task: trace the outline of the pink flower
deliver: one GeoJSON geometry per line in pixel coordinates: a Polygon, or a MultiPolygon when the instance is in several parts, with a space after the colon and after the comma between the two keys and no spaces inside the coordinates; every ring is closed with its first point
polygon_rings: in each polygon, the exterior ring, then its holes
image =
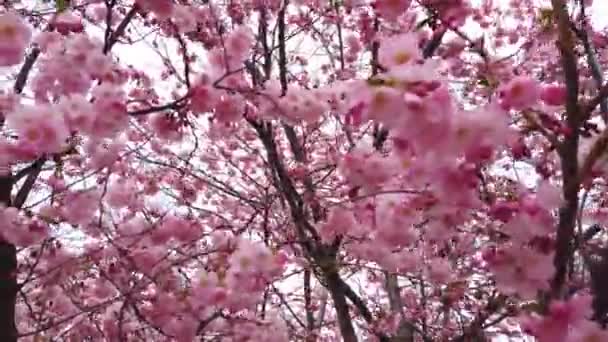
{"type": "Polygon", "coordinates": [[[388,20],[395,20],[405,12],[410,6],[412,0],[377,0],[373,3],[375,8],[382,17],[388,20]]]}
{"type": "Polygon", "coordinates": [[[208,76],[206,75],[202,75],[193,87],[191,91],[190,106],[189,106],[191,110],[197,113],[203,113],[212,111],[216,105],[219,100],[219,94],[217,90],[212,86],[208,76]]]}
{"type": "Polygon", "coordinates": [[[179,139],[180,135],[180,125],[176,117],[175,117],[163,112],[159,112],[161,113],[156,113],[149,116],[149,121],[157,136],[162,139],[170,140],[174,140],[179,139]]]}
{"type": "Polygon", "coordinates": [[[62,36],[58,32],[50,31],[43,31],[36,36],[35,41],[43,52],[47,52],[50,50],[55,48],[62,43],[62,36]]]}
{"type": "Polygon", "coordinates": [[[41,105],[37,106],[24,106],[15,112],[11,113],[7,119],[9,126],[15,130],[19,137],[19,143],[31,147],[39,153],[53,153],[60,152],[64,147],[69,136],[69,132],[61,114],[60,116],[50,105],[41,105]]]}
{"type": "Polygon", "coordinates": [[[565,342],[568,335],[568,325],[556,324],[556,322],[549,319],[545,319],[541,316],[535,315],[523,317],[519,320],[524,333],[534,336],[538,342],[565,342]]]}
{"type": "Polygon", "coordinates": [[[372,188],[377,186],[387,181],[398,169],[394,166],[395,161],[389,158],[385,158],[377,153],[374,152],[373,147],[366,145],[357,146],[357,147],[343,157],[340,163],[340,171],[349,183],[354,186],[362,186],[372,188]]]}
{"type": "Polygon", "coordinates": [[[113,181],[108,187],[105,197],[106,202],[111,206],[115,208],[119,208],[126,207],[133,205],[137,197],[138,190],[135,182],[128,179],[118,179],[120,180],[113,181]]]}
{"type": "Polygon", "coordinates": [[[148,225],[146,221],[141,217],[135,216],[130,219],[118,225],[118,230],[121,235],[126,236],[132,236],[137,235],[145,231],[148,225]]]}
{"type": "Polygon", "coordinates": [[[431,280],[432,281],[439,284],[444,284],[448,282],[454,275],[451,264],[446,259],[440,258],[435,258],[430,261],[428,268],[428,275],[431,280]]]}
{"type": "Polygon", "coordinates": [[[93,281],[92,280],[91,286],[92,284],[92,294],[97,298],[103,300],[111,297],[115,295],[116,291],[114,287],[108,282],[101,279],[97,279],[93,281]]]}
{"type": "Polygon", "coordinates": [[[93,133],[93,127],[95,119],[95,114],[93,106],[83,95],[73,95],[71,96],[62,97],[59,101],[57,108],[63,115],[68,128],[73,132],[81,132],[87,134],[93,133]]]}
{"type": "Polygon", "coordinates": [[[83,225],[88,223],[94,219],[94,215],[100,204],[99,200],[100,196],[98,192],[92,190],[90,191],[81,191],[68,193],[65,198],[62,213],[63,217],[70,223],[83,225]]]}
{"type": "Polygon", "coordinates": [[[495,150],[502,146],[506,146],[512,133],[510,126],[509,117],[501,110],[497,108],[487,107],[479,110],[459,112],[455,119],[453,130],[454,130],[454,142],[453,147],[462,148],[467,160],[474,163],[486,160],[492,157],[495,150]]]}
{"type": "MultiPolygon", "coordinates": [[[[244,239],[239,242],[236,251],[230,256],[229,261],[230,267],[229,274],[235,281],[243,277],[247,277],[254,281],[256,277],[260,277],[264,278],[270,276],[280,265],[279,263],[280,259],[276,258],[267,247],[262,244],[249,241],[244,239]]],[[[255,287],[261,284],[249,284],[255,287]]]]}
{"type": "Polygon", "coordinates": [[[90,167],[97,169],[108,167],[117,162],[120,156],[120,152],[125,147],[124,142],[119,140],[108,143],[103,143],[103,141],[92,139],[85,144],[85,150],[90,158],[90,167]]]}
{"type": "Polygon", "coordinates": [[[563,202],[562,194],[559,188],[551,184],[547,181],[542,181],[538,187],[536,195],[536,200],[541,206],[547,210],[551,210],[559,208],[563,202]]]}
{"type": "Polygon", "coordinates": [[[574,326],[568,335],[567,342],[601,342],[608,341],[608,331],[601,328],[601,326],[594,322],[585,320],[580,322],[574,326]]]}
{"type": "Polygon", "coordinates": [[[190,242],[194,240],[200,236],[200,231],[193,222],[178,216],[168,215],[164,220],[163,224],[160,228],[161,230],[171,234],[175,239],[181,242],[190,242]]]}
{"type": "Polygon", "coordinates": [[[362,48],[362,45],[360,39],[355,35],[350,35],[346,37],[345,42],[345,43],[348,48],[349,53],[354,55],[360,52],[362,48]]]}
{"type": "Polygon", "coordinates": [[[545,102],[547,105],[554,106],[560,106],[565,104],[567,93],[566,87],[562,85],[551,84],[547,85],[543,85],[540,96],[541,100],[545,102]]]}
{"type": "Polygon", "coordinates": [[[174,7],[172,0],[137,0],[136,2],[143,8],[152,12],[160,19],[164,19],[168,18],[172,14],[174,7]]]}
{"type": "Polygon", "coordinates": [[[166,253],[163,249],[155,247],[150,248],[142,248],[134,250],[131,254],[131,257],[133,261],[139,269],[141,271],[150,275],[158,265],[166,253]]]}
{"type": "Polygon", "coordinates": [[[549,282],[554,273],[553,254],[542,254],[537,252],[526,246],[518,245],[511,245],[502,249],[486,254],[484,258],[488,262],[493,274],[495,278],[497,288],[505,293],[512,294],[517,294],[523,299],[530,299],[535,297],[539,290],[546,290],[549,286],[549,282]]]}
{"type": "Polygon", "coordinates": [[[364,101],[365,104],[363,108],[367,118],[386,125],[389,127],[394,127],[398,126],[404,122],[405,118],[402,113],[405,106],[405,103],[402,92],[394,88],[382,86],[378,87],[372,87],[366,86],[363,88],[356,89],[352,96],[357,96],[360,101],[364,101]]]}
{"type": "Polygon", "coordinates": [[[123,90],[118,86],[107,83],[103,83],[93,89],[94,102],[93,103],[96,110],[96,118],[93,131],[95,136],[99,138],[106,137],[110,137],[114,136],[123,130],[128,126],[129,118],[126,110],[125,101],[125,95],[123,90]]]}
{"type": "Polygon", "coordinates": [[[389,69],[393,67],[415,62],[417,60],[421,58],[420,50],[418,46],[418,36],[414,33],[406,33],[387,38],[382,41],[378,52],[378,56],[380,64],[389,69]]]}
{"type": "Polygon", "coordinates": [[[386,72],[386,76],[393,80],[403,88],[420,97],[431,92],[441,86],[441,84],[438,71],[440,66],[440,61],[433,59],[428,59],[421,63],[410,63],[395,65],[386,72]]]}
{"type": "Polygon", "coordinates": [[[327,112],[328,108],[321,93],[317,93],[301,88],[295,88],[290,90],[286,97],[279,98],[279,116],[288,120],[298,122],[303,121],[309,123],[313,123],[317,121],[327,112]]]}
{"type": "Polygon", "coordinates": [[[541,94],[541,88],[539,82],[532,78],[527,76],[519,76],[499,88],[498,93],[501,106],[505,109],[510,109],[521,110],[533,106],[539,101],[541,94]]]}
{"type": "Polygon", "coordinates": [[[242,118],[244,111],[244,101],[240,98],[236,96],[225,96],[216,104],[215,108],[214,119],[221,123],[228,123],[235,122],[242,118]]]}
{"type": "Polygon", "coordinates": [[[84,27],[82,22],[82,18],[70,11],[64,11],[56,16],[51,22],[51,27],[58,31],[60,33],[64,35],[73,32],[75,33],[83,31],[84,27]]]}
{"type": "Polygon", "coordinates": [[[408,208],[408,203],[404,203],[398,195],[383,195],[378,201],[375,214],[374,225],[376,229],[375,238],[385,246],[390,247],[407,246],[413,244],[418,238],[418,233],[412,228],[417,218],[416,213],[410,208],[408,208]]]}
{"type": "Polygon", "coordinates": [[[87,6],[86,9],[86,13],[88,14],[88,18],[92,19],[92,21],[96,23],[105,20],[107,13],[107,7],[103,4],[92,4],[91,6],[87,6]]]}
{"type": "Polygon", "coordinates": [[[341,207],[337,207],[332,209],[330,213],[327,221],[322,226],[320,232],[321,238],[326,242],[331,242],[336,236],[345,234],[355,227],[357,224],[351,210],[346,209],[341,207]]]}
{"type": "Polygon", "coordinates": [[[248,26],[242,25],[233,30],[227,38],[225,43],[226,55],[228,56],[230,69],[235,69],[241,66],[240,64],[244,62],[248,57],[254,42],[254,35],[251,29],[248,26]]]}
{"type": "Polygon", "coordinates": [[[179,5],[175,5],[172,15],[172,19],[180,33],[186,33],[191,32],[196,30],[197,26],[197,19],[194,12],[194,8],[189,6],[179,5]]]}
{"type": "Polygon", "coordinates": [[[589,294],[578,294],[566,301],[554,301],[550,304],[549,311],[545,316],[540,316],[535,314],[522,317],[520,323],[524,332],[533,336],[540,342],[586,342],[605,341],[608,337],[608,333],[600,328],[595,322],[588,321],[592,314],[591,306],[592,298],[589,294]]]}
{"type": "Polygon", "coordinates": [[[175,317],[164,326],[163,329],[166,332],[171,336],[173,336],[176,342],[186,342],[195,341],[197,333],[197,328],[199,324],[194,318],[187,316],[181,316],[179,317],[175,317]]]}
{"type": "Polygon", "coordinates": [[[489,213],[492,218],[504,222],[508,222],[519,209],[519,204],[516,202],[510,202],[498,201],[491,206],[489,213]]]}
{"type": "Polygon", "coordinates": [[[25,23],[21,17],[11,12],[0,15],[0,66],[11,66],[20,63],[24,55],[25,50],[30,42],[31,36],[31,28],[25,23]]]}

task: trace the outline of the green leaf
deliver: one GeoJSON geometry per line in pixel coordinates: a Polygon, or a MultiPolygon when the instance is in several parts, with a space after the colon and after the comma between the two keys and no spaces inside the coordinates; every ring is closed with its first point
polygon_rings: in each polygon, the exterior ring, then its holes
{"type": "Polygon", "coordinates": [[[68,8],[69,6],[69,0],[55,0],[55,6],[58,13],[62,12],[68,8]]]}

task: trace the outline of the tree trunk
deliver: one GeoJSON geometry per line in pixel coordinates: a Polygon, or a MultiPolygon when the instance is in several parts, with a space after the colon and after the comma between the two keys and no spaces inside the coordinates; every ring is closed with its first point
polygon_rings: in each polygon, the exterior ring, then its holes
{"type": "Polygon", "coordinates": [[[386,290],[388,295],[390,308],[393,313],[401,316],[400,322],[395,336],[390,340],[393,342],[414,342],[414,328],[411,323],[406,320],[402,313],[403,305],[401,301],[401,296],[399,292],[398,280],[396,276],[385,271],[386,282],[385,283],[386,290]]]}
{"type": "Polygon", "coordinates": [[[349,312],[349,309],[345,294],[341,285],[338,274],[334,272],[326,274],[327,287],[332,298],[336,312],[340,331],[344,342],[357,342],[358,340],[352,323],[352,319],[349,312]]]}
{"type": "MultiPolygon", "coordinates": [[[[17,264],[16,247],[12,244],[0,240],[0,341],[5,342],[12,342],[17,341],[17,331],[15,323],[15,309],[17,289],[17,281],[16,277],[17,269],[17,264]]],[[[6,207],[11,206],[12,175],[0,176],[0,205],[6,207]]],[[[5,225],[8,223],[0,221],[0,225],[5,225]]]]}

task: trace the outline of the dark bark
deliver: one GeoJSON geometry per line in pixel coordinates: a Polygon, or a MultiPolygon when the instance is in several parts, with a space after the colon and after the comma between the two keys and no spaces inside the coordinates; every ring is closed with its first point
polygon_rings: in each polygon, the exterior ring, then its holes
{"type": "MultiPolygon", "coordinates": [[[[311,305],[312,303],[311,278],[312,272],[307,268],[304,273],[304,297],[306,314],[306,318],[307,328],[308,334],[313,335],[315,327],[314,312],[311,305]]],[[[314,340],[315,338],[309,337],[310,341],[314,340]]]]}
{"type": "Polygon", "coordinates": [[[585,245],[601,231],[602,227],[598,224],[595,224],[585,230],[577,240],[577,248],[580,248],[581,255],[589,273],[591,288],[593,296],[592,309],[593,307],[593,319],[597,322],[604,328],[606,328],[608,309],[608,283],[608,246],[604,245],[599,250],[594,253],[587,252],[585,245]]]}
{"type": "Polygon", "coordinates": [[[343,288],[341,285],[341,280],[339,276],[336,272],[326,273],[327,290],[328,289],[334,303],[334,307],[336,310],[339,328],[344,342],[357,342],[358,340],[354,329],[349,311],[349,308],[343,288]]]}
{"type": "Polygon", "coordinates": [[[591,278],[591,288],[593,295],[593,300],[592,304],[593,312],[593,319],[605,328],[607,323],[606,318],[608,311],[608,293],[607,289],[608,281],[608,247],[603,247],[596,257],[597,258],[592,258],[586,255],[583,255],[591,278]]]}
{"type": "Polygon", "coordinates": [[[563,294],[564,286],[567,280],[568,268],[573,253],[574,241],[574,232],[578,207],[578,193],[580,183],[578,169],[579,128],[584,120],[578,103],[579,89],[578,69],[570,20],[565,0],[552,0],[553,12],[556,20],[558,31],[558,39],[557,43],[560,53],[561,64],[567,88],[566,115],[566,123],[570,131],[559,148],[562,170],[564,205],[560,208],[556,242],[556,248],[554,262],[556,271],[551,283],[551,290],[549,294],[549,299],[560,298],[563,294]]]}
{"type": "Polygon", "coordinates": [[[406,320],[402,313],[403,305],[399,289],[397,276],[388,272],[385,272],[385,287],[388,295],[390,308],[392,312],[401,316],[401,319],[396,333],[391,340],[393,342],[414,342],[414,332],[415,330],[411,323],[406,320]]]}
{"type": "MultiPolygon", "coordinates": [[[[0,240],[0,341],[5,342],[10,342],[17,341],[17,331],[15,323],[15,313],[16,297],[18,288],[16,276],[17,270],[17,255],[15,246],[5,241],[0,240]]],[[[0,204],[7,207],[11,205],[11,192],[13,184],[12,176],[10,174],[5,176],[0,177],[0,204]]],[[[0,222],[3,226],[7,222],[0,222]]]]}

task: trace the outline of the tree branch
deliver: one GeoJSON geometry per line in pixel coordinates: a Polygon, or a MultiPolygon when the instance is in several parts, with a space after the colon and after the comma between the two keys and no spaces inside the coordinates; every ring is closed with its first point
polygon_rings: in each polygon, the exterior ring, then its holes
{"type": "Polygon", "coordinates": [[[600,87],[598,92],[594,98],[593,98],[583,106],[582,113],[584,120],[588,119],[595,108],[602,103],[608,98],[608,83],[607,83],[600,87]]]}
{"type": "MultiPolygon", "coordinates": [[[[138,12],[139,8],[138,4],[136,2],[119,24],[114,32],[112,32],[106,40],[104,44],[103,53],[106,54],[109,52],[118,41],[118,40],[124,33],[128,25],[138,12]]],[[[108,30],[110,30],[111,23],[108,23],[108,30]]],[[[111,8],[108,8],[109,12],[111,16],[111,8]]]]}
{"type": "Polygon", "coordinates": [[[22,93],[26,84],[29,74],[33,67],[41,52],[40,48],[36,46],[31,49],[25,60],[18,74],[13,88],[16,94],[20,94],[22,93]]]}
{"type": "MultiPolygon", "coordinates": [[[[585,26],[587,19],[585,11],[586,7],[584,1],[580,1],[582,27],[579,29],[572,22],[572,29],[583,44],[588,65],[591,71],[592,76],[596,83],[598,90],[602,88],[604,82],[602,70],[598,60],[595,48],[592,41],[589,39],[589,35],[585,26]]],[[[605,123],[608,123],[608,100],[605,98],[600,101],[601,114],[605,123]]]]}
{"type": "Polygon", "coordinates": [[[27,177],[24,183],[18,191],[18,192],[14,199],[13,206],[20,209],[25,202],[35,183],[38,176],[42,170],[43,165],[46,161],[46,158],[41,158],[34,162],[31,166],[28,173],[27,177]]]}
{"type": "Polygon", "coordinates": [[[574,232],[578,207],[578,192],[579,188],[578,165],[579,129],[582,122],[582,118],[578,102],[579,86],[577,60],[575,53],[570,21],[565,0],[552,0],[553,12],[557,20],[558,32],[558,39],[557,44],[560,51],[560,57],[567,88],[566,113],[566,119],[570,132],[565,138],[559,149],[559,154],[561,158],[564,205],[560,208],[554,262],[556,271],[551,283],[550,298],[557,298],[561,297],[566,279],[569,261],[572,257],[574,232]]]}

